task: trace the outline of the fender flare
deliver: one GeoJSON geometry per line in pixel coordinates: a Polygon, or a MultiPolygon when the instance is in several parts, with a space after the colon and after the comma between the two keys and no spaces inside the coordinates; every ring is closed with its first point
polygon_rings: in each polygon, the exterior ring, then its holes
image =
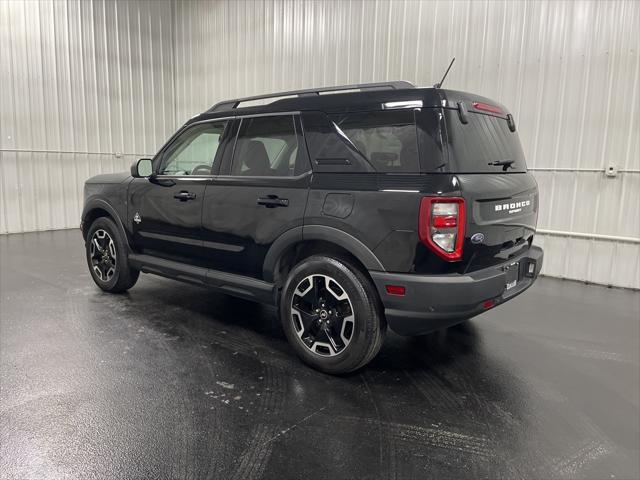
{"type": "Polygon", "coordinates": [[[297,243],[304,241],[309,241],[318,240],[330,242],[345,249],[359,260],[368,270],[377,271],[386,271],[382,264],[372,251],[363,243],[355,237],[343,231],[333,227],[322,225],[307,225],[292,228],[280,235],[274,242],[267,253],[263,266],[263,277],[265,281],[273,282],[275,278],[275,271],[279,260],[281,256],[288,248],[297,243]]]}
{"type": "MultiPolygon", "coordinates": [[[[104,200],[97,198],[89,200],[85,205],[81,217],[83,224],[89,212],[98,209],[105,210],[112,217],[122,236],[126,240],[128,252],[131,252],[131,248],[129,238],[129,236],[119,215],[113,206],[104,200]]],[[[84,232],[86,227],[83,225],[82,232],[84,238],[84,232]]]]}

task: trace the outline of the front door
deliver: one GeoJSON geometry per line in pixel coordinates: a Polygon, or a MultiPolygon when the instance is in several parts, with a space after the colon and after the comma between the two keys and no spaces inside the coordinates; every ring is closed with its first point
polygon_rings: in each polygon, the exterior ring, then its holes
{"type": "Polygon", "coordinates": [[[227,121],[213,121],[189,126],[172,141],[154,161],[154,167],[156,174],[149,178],[135,178],[129,186],[128,210],[129,220],[132,224],[133,240],[136,248],[145,253],[182,262],[198,264],[202,253],[202,231],[201,216],[206,184],[211,179],[219,147],[227,121]]]}
{"type": "Polygon", "coordinates": [[[233,155],[226,155],[221,174],[207,185],[203,209],[203,237],[208,266],[214,269],[261,278],[264,259],[273,242],[286,231],[302,225],[306,206],[310,176],[310,167],[298,116],[293,114],[269,115],[241,118],[234,148],[227,148],[233,155]]]}

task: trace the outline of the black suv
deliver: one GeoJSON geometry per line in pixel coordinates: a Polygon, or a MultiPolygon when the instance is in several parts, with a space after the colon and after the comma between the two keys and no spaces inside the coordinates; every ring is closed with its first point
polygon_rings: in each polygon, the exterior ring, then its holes
{"type": "Polygon", "coordinates": [[[400,335],[419,335],[464,321],[510,299],[531,286],[542,267],[543,250],[532,245],[538,213],[538,185],[527,171],[513,116],[502,105],[476,95],[437,88],[416,88],[408,82],[390,82],[280,93],[221,102],[185,123],[152,159],[140,159],[127,174],[98,175],[86,182],[82,227],[89,269],[97,286],[112,293],[132,288],[142,271],[214,288],[221,292],[277,306],[287,338],[300,358],[323,372],[342,373],[357,369],[373,359],[381,346],[387,326],[400,335]]]}

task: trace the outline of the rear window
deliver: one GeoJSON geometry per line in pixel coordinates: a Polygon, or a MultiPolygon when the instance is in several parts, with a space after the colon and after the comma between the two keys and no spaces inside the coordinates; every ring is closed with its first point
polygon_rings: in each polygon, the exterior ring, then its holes
{"type": "Polygon", "coordinates": [[[408,173],[419,172],[419,165],[415,119],[413,110],[384,111],[365,112],[334,115],[330,117],[340,133],[344,135],[370,164],[375,171],[408,173]]]}
{"type": "Polygon", "coordinates": [[[450,172],[461,173],[517,173],[526,171],[524,155],[517,133],[510,131],[507,120],[491,115],[469,112],[467,125],[462,123],[457,110],[445,109],[444,114],[446,125],[446,141],[448,149],[448,161],[445,169],[450,172]],[[511,161],[510,166],[503,165],[511,161]]]}

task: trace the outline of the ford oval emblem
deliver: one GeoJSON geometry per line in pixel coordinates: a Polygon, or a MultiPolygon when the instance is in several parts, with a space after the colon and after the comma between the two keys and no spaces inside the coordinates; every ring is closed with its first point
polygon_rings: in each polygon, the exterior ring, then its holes
{"type": "Polygon", "coordinates": [[[475,233],[475,234],[471,236],[471,243],[476,244],[482,244],[484,241],[485,237],[483,233],[475,233]]]}

